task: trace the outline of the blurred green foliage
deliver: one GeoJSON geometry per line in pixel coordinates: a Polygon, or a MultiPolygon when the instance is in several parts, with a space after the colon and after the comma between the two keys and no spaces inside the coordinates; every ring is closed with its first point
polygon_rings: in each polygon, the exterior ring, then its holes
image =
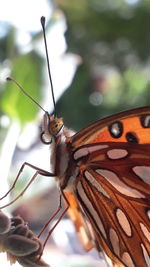
{"type": "MultiPolygon", "coordinates": [[[[42,97],[42,81],[43,83],[42,74],[42,58],[33,50],[26,53],[22,53],[18,47],[15,41],[15,29],[10,26],[8,33],[4,38],[0,39],[0,45],[1,49],[0,58],[1,68],[11,68],[11,76],[18,81],[21,86],[35,99],[40,102],[42,97]]],[[[33,103],[33,102],[29,100],[13,82],[7,82],[1,84],[0,91],[0,107],[1,113],[7,114],[11,118],[17,120],[22,126],[26,123],[35,119],[39,110],[33,103]]]]}
{"type": "MultiPolygon", "coordinates": [[[[12,77],[16,77],[17,81],[22,85],[24,85],[25,90],[35,99],[40,102],[41,98],[41,84],[42,80],[41,78],[42,68],[41,59],[35,52],[31,52],[24,55],[21,55],[14,60],[13,64],[12,77]]],[[[1,103],[1,107],[4,112],[10,116],[8,117],[17,118],[20,120],[21,124],[23,124],[32,120],[35,118],[39,109],[37,106],[34,106],[33,102],[27,97],[23,95],[23,94],[19,88],[15,88],[18,86],[12,82],[7,82],[1,103]]]]}
{"type": "Polygon", "coordinates": [[[89,123],[108,115],[123,110],[150,104],[150,77],[149,72],[150,66],[149,62],[150,48],[150,34],[149,30],[150,20],[150,1],[135,1],[115,0],[111,1],[87,0],[75,0],[71,1],[67,0],[56,0],[58,5],[64,12],[67,19],[68,27],[66,34],[66,38],[68,46],[68,51],[80,55],[82,59],[82,66],[79,67],[71,86],[64,94],[57,104],[57,112],[63,116],[67,125],[78,130],[89,123]],[[100,97],[100,103],[95,105],[90,100],[91,96],[96,92],[96,97],[100,97]]]}
{"type": "MultiPolygon", "coordinates": [[[[67,30],[65,35],[68,47],[68,52],[74,53],[81,57],[82,62],[77,71],[70,87],[64,93],[57,103],[57,116],[64,116],[64,121],[67,126],[78,130],[89,123],[108,115],[122,110],[150,104],[150,95],[149,90],[150,84],[149,73],[150,35],[149,31],[150,19],[150,1],[146,0],[141,1],[121,0],[106,1],[92,0],[55,0],[55,5],[64,12],[67,22],[67,30]]],[[[9,58],[12,71],[12,76],[34,97],[38,102],[42,97],[42,61],[38,54],[34,51],[22,54],[17,46],[15,42],[15,29],[9,26],[8,35],[4,38],[0,39],[0,60],[2,65],[5,59],[9,58]]],[[[1,113],[4,112],[13,118],[18,118],[22,124],[35,118],[38,110],[22,93],[15,89],[15,85],[8,83],[1,86],[0,95],[0,105],[1,113]]],[[[56,23],[51,18],[51,26],[56,23]]],[[[36,36],[31,36],[35,40],[36,36]]]]}

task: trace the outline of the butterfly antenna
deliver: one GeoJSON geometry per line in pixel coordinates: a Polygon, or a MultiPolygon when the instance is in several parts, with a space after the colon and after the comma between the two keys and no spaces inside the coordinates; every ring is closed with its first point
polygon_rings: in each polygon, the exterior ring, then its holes
{"type": "Polygon", "coordinates": [[[47,111],[45,111],[45,110],[33,97],[26,92],[16,80],[11,77],[7,77],[7,81],[11,81],[16,84],[19,89],[29,98],[42,110],[45,112],[43,113],[47,113],[47,111]]]}
{"type": "Polygon", "coordinates": [[[54,94],[53,84],[52,79],[50,67],[49,58],[47,46],[47,43],[45,31],[45,18],[43,15],[41,18],[41,23],[43,31],[44,40],[46,55],[47,64],[48,70],[48,74],[50,82],[51,88],[52,96],[54,107],[54,116],[56,116],[56,106],[54,94]]]}

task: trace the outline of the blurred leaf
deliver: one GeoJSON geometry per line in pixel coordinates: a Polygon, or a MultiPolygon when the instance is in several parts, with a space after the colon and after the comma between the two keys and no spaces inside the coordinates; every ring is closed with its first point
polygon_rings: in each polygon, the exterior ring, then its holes
{"type": "Polygon", "coordinates": [[[105,1],[93,0],[72,1],[66,0],[62,1],[56,0],[59,6],[65,13],[68,25],[66,33],[66,38],[68,46],[68,50],[81,56],[83,64],[78,70],[70,87],[62,96],[57,105],[57,110],[63,115],[65,123],[77,130],[91,122],[111,114],[128,109],[150,104],[149,89],[149,75],[144,71],[149,69],[150,43],[149,25],[150,23],[150,1],[138,1],[134,3],[130,3],[124,0],[105,1]],[[90,101],[91,95],[93,94],[100,98],[99,104],[95,105],[90,101]]]}
{"type": "MultiPolygon", "coordinates": [[[[37,101],[41,100],[42,73],[42,61],[40,57],[34,52],[29,53],[18,57],[14,61],[12,68],[12,72],[11,76],[16,79],[19,84],[37,101]]],[[[1,101],[1,106],[2,110],[6,113],[12,118],[18,119],[22,124],[34,120],[39,109],[29,98],[25,96],[17,86],[12,82],[7,82],[1,101]]]]}
{"type": "MultiPolygon", "coordinates": [[[[85,117],[87,113],[87,109],[89,108],[88,91],[90,91],[90,80],[86,73],[87,73],[86,69],[84,65],[83,65],[79,67],[75,76],[74,82],[70,88],[63,94],[63,102],[61,98],[57,103],[57,107],[56,109],[58,114],[66,119],[65,124],[70,127],[74,129],[79,129],[84,126],[84,117],[85,117]]],[[[90,114],[89,116],[85,118],[90,122],[90,114]]]]}

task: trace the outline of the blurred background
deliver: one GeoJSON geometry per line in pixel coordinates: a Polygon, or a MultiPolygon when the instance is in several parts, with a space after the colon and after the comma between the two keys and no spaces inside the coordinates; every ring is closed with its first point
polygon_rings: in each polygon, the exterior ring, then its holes
{"type": "MultiPolygon", "coordinates": [[[[42,15],[46,16],[46,31],[50,61],[56,104],[57,116],[63,117],[65,125],[75,131],[79,131],[83,127],[103,117],[125,110],[150,104],[150,0],[107,0],[103,1],[95,0],[25,0],[4,0],[0,0],[0,136],[0,196],[4,195],[12,183],[24,161],[28,161],[36,166],[49,170],[49,146],[41,145],[39,137],[43,112],[31,100],[24,96],[14,84],[6,81],[6,77],[10,75],[17,80],[25,90],[49,112],[53,112],[53,105],[47,71],[43,38],[40,21],[42,15]]],[[[8,207],[5,211],[14,215],[19,214],[27,221],[36,234],[56,210],[59,204],[59,193],[53,178],[38,177],[28,190],[25,195],[12,205],[8,207]]],[[[86,254],[76,236],[73,226],[67,217],[61,221],[51,237],[46,249],[44,257],[53,267],[94,267],[99,266],[99,260],[96,251],[86,254]]],[[[1,206],[16,196],[24,187],[35,172],[29,168],[25,168],[13,192],[1,202],[1,206]]],[[[103,260],[101,258],[101,266],[106,266],[103,260]]],[[[4,265],[9,267],[9,262],[4,265]]]]}

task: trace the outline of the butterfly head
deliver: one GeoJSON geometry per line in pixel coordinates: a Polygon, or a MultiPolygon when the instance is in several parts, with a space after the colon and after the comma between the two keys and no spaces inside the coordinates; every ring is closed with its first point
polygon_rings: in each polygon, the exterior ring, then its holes
{"type": "Polygon", "coordinates": [[[53,138],[55,139],[59,134],[61,132],[61,128],[62,130],[64,124],[63,123],[63,119],[61,118],[57,118],[53,115],[50,116],[48,112],[47,111],[44,115],[43,120],[42,130],[41,137],[41,141],[45,144],[49,144],[51,143],[53,138]]]}

